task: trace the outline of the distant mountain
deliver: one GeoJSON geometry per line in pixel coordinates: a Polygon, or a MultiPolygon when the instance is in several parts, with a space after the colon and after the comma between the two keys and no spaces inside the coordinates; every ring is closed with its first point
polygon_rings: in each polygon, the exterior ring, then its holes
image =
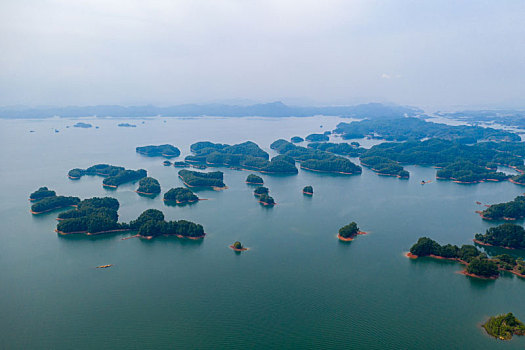
{"type": "Polygon", "coordinates": [[[55,116],[66,117],[86,117],[90,116],[107,117],[143,117],[152,116],[175,117],[216,116],[239,117],[250,116],[273,117],[301,117],[319,115],[324,115],[363,118],[392,118],[406,116],[413,116],[423,113],[423,111],[413,107],[372,103],[349,106],[332,106],[318,107],[288,106],[279,101],[270,103],[247,105],[203,104],[186,104],[167,107],[158,107],[150,105],[142,106],[129,106],[129,107],[114,105],[84,106],[50,107],[36,107],[32,108],[16,107],[0,107],[0,118],[46,118],[55,116]]]}

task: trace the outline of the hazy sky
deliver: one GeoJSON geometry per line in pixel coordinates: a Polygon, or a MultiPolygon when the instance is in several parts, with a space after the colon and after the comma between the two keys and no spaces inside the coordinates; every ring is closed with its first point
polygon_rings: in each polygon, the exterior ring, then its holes
{"type": "Polygon", "coordinates": [[[473,106],[478,105],[525,106],[525,0],[461,1],[434,0],[394,1],[331,1],[242,0],[236,1],[112,0],[0,0],[0,105],[27,104],[31,105],[108,104],[168,104],[241,100],[266,101],[282,100],[292,104],[350,104],[373,101],[384,101],[421,106],[473,106]]]}

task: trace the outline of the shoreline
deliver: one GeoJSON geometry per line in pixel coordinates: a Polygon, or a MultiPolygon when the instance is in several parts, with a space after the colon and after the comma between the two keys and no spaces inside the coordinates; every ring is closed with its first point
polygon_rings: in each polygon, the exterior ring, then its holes
{"type": "Polygon", "coordinates": [[[318,170],[305,167],[304,166],[300,164],[299,168],[306,170],[317,172],[328,173],[332,173],[346,175],[355,175],[360,174],[363,172],[358,172],[350,173],[337,171],[323,170],[318,170]]]}
{"type": "Polygon", "coordinates": [[[493,245],[489,243],[482,242],[476,239],[473,239],[473,242],[480,245],[485,246],[495,247],[500,248],[511,250],[516,250],[517,248],[508,247],[500,246],[493,245]]]}
{"type": "Polygon", "coordinates": [[[132,231],[131,229],[119,229],[102,231],[94,233],[91,233],[87,231],[82,231],[66,232],[60,231],[57,229],[55,229],[55,232],[61,235],[80,234],[84,234],[88,236],[94,236],[102,234],[119,232],[123,232],[132,231]]]}
{"type": "Polygon", "coordinates": [[[160,192],[156,193],[149,193],[136,190],[133,192],[139,193],[137,194],[150,195],[156,195],[160,194],[160,192]]]}
{"type": "Polygon", "coordinates": [[[70,207],[78,207],[75,205],[68,205],[66,206],[62,206],[49,209],[48,209],[44,211],[39,212],[35,212],[32,210],[30,210],[30,213],[34,215],[37,215],[50,212],[56,210],[65,208],[70,207]]]}
{"type": "Polygon", "coordinates": [[[240,248],[236,248],[232,245],[229,245],[228,247],[233,250],[237,252],[240,252],[249,250],[249,248],[245,247],[238,249],[240,248]]]}
{"type": "Polygon", "coordinates": [[[116,189],[119,187],[115,185],[111,185],[105,184],[103,182],[102,186],[103,184],[103,187],[108,187],[116,189]]]}
{"type": "Polygon", "coordinates": [[[264,182],[262,183],[251,182],[245,181],[246,184],[254,185],[258,185],[260,186],[264,185],[264,182]]]}
{"type": "Polygon", "coordinates": [[[364,235],[368,234],[368,232],[362,231],[358,231],[356,234],[350,237],[341,237],[338,232],[337,237],[340,241],[347,242],[353,241],[358,235],[364,235]]]}

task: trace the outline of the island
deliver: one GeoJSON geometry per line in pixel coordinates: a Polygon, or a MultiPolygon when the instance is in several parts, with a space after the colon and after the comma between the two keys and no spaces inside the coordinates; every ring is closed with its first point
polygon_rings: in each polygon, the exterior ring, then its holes
{"type": "Polygon", "coordinates": [[[328,136],[325,134],[314,134],[316,133],[306,136],[305,140],[311,142],[316,142],[329,141],[329,136],[328,136]]]}
{"type": "Polygon", "coordinates": [[[79,122],[75,124],[74,123],[73,127],[82,128],[91,128],[92,126],[92,124],[80,122],[79,122]]]}
{"type": "Polygon", "coordinates": [[[159,146],[152,145],[136,147],[136,152],[142,155],[150,157],[154,157],[161,156],[167,158],[172,158],[180,156],[181,152],[178,148],[172,145],[168,144],[158,145],[159,146]]]}
{"type": "Polygon", "coordinates": [[[302,191],[304,195],[312,196],[314,192],[313,191],[313,187],[311,186],[305,186],[302,191]]]}
{"type": "Polygon", "coordinates": [[[276,204],[273,198],[267,194],[261,194],[259,197],[259,203],[265,206],[273,206],[276,204]]]}
{"type": "Polygon", "coordinates": [[[96,164],[86,169],[82,169],[78,168],[73,169],[68,172],[68,177],[72,179],[80,179],[83,175],[98,176],[107,177],[116,175],[120,172],[126,169],[123,167],[106,164],[96,164]]]}
{"type": "Polygon", "coordinates": [[[503,340],[510,340],[513,335],[517,335],[521,336],[525,335],[525,325],[511,313],[496,316],[492,316],[482,325],[488,334],[498,339],[503,340]]]}
{"type": "Polygon", "coordinates": [[[308,148],[295,145],[290,142],[283,139],[279,139],[271,144],[270,148],[275,150],[283,156],[287,157],[291,160],[299,161],[301,169],[319,172],[324,172],[348,175],[360,174],[362,169],[347,158],[336,155],[332,153],[311,148],[308,148]]]}
{"type": "Polygon", "coordinates": [[[177,204],[184,204],[191,203],[199,201],[199,199],[190,189],[182,187],[173,188],[166,192],[163,199],[166,202],[173,202],[177,204]]]}
{"type": "Polygon", "coordinates": [[[476,234],[475,237],[474,242],[481,245],[502,247],[509,249],[525,249],[525,230],[522,226],[510,223],[505,223],[496,227],[492,227],[487,230],[485,234],[476,234]]]}
{"type": "Polygon", "coordinates": [[[347,143],[314,142],[307,145],[309,149],[310,148],[335,154],[352,157],[357,157],[364,152],[365,149],[359,148],[359,144],[357,142],[357,146],[347,143]]]}
{"type": "Polygon", "coordinates": [[[103,186],[106,187],[116,188],[121,185],[130,182],[134,182],[143,178],[147,176],[147,171],[143,169],[137,170],[124,170],[119,172],[115,175],[107,177],[103,180],[103,186]]]}
{"type": "Polygon", "coordinates": [[[268,195],[269,191],[270,190],[266,187],[262,186],[259,187],[255,188],[253,193],[254,193],[255,197],[256,196],[268,195]]]}
{"type": "Polygon", "coordinates": [[[277,156],[269,160],[269,155],[256,144],[250,141],[234,145],[219,144],[206,141],[193,143],[190,148],[193,154],[186,157],[185,160],[196,165],[223,166],[227,166],[231,168],[252,170],[264,173],[289,174],[297,174],[298,170],[295,166],[295,161],[288,157],[277,156]]]}
{"type": "Polygon", "coordinates": [[[513,176],[508,180],[511,182],[515,184],[525,186],[525,174],[521,174],[519,175],[513,176]]]}
{"type": "Polygon", "coordinates": [[[405,141],[411,139],[420,140],[424,138],[437,138],[449,140],[457,140],[463,143],[476,143],[476,141],[520,141],[519,135],[515,133],[503,130],[478,126],[452,126],[440,123],[428,122],[422,119],[413,117],[402,118],[368,119],[360,121],[354,121],[350,123],[340,122],[334,131],[335,134],[339,134],[345,139],[354,139],[367,137],[384,139],[390,141],[405,141]]]}
{"type": "Polygon", "coordinates": [[[157,179],[150,177],[145,177],[141,179],[140,179],[138,188],[135,192],[145,195],[156,195],[160,193],[161,189],[160,184],[157,179]]]}
{"type": "Polygon", "coordinates": [[[303,138],[298,136],[295,136],[293,137],[289,140],[293,143],[299,143],[304,141],[304,139],[303,138]]]}
{"type": "Polygon", "coordinates": [[[263,179],[261,177],[254,174],[249,174],[245,182],[248,184],[255,185],[263,185],[264,183],[263,179]]]}
{"type": "Polygon", "coordinates": [[[189,167],[189,164],[187,162],[183,161],[174,161],[173,164],[174,167],[189,167]]]}
{"type": "Polygon", "coordinates": [[[116,126],[121,127],[130,127],[134,128],[137,126],[134,124],[124,123],[120,123],[116,126]]]}
{"type": "Polygon", "coordinates": [[[458,161],[448,165],[443,168],[438,170],[436,176],[437,179],[443,179],[452,180],[456,183],[471,184],[486,181],[492,181],[496,182],[501,181],[508,180],[511,176],[501,172],[496,172],[486,167],[475,164],[469,161],[458,161]]]}
{"type": "Polygon", "coordinates": [[[486,220],[514,220],[521,219],[525,218],[525,195],[520,195],[513,200],[509,202],[495,204],[491,205],[486,209],[482,211],[478,211],[481,217],[486,220]]]}
{"type": "Polygon", "coordinates": [[[368,167],[379,175],[387,176],[391,176],[404,179],[409,179],[409,172],[396,162],[384,157],[376,156],[371,156],[369,157],[361,157],[360,159],[361,165],[368,167]]]}
{"type": "Polygon", "coordinates": [[[223,172],[219,171],[205,173],[205,172],[192,171],[183,169],[178,172],[179,177],[180,177],[185,185],[189,187],[210,187],[215,190],[227,189],[227,187],[223,181],[223,172]]]}
{"type": "Polygon", "coordinates": [[[163,165],[166,166],[171,166],[172,164],[172,162],[167,160],[165,161],[163,161],[163,165]]]}
{"type": "Polygon", "coordinates": [[[362,231],[361,231],[355,222],[351,222],[351,223],[340,228],[338,232],[337,238],[341,241],[346,242],[353,241],[353,239],[358,235],[362,235],[367,233],[362,231]]]}
{"type": "Polygon", "coordinates": [[[35,215],[53,211],[59,209],[77,205],[80,201],[79,197],[65,196],[54,196],[52,197],[48,197],[44,198],[37,202],[32,205],[30,212],[35,215]]]}
{"type": "Polygon", "coordinates": [[[130,222],[129,227],[138,232],[138,237],[149,239],[161,236],[176,236],[180,238],[196,239],[200,239],[204,238],[205,234],[203,226],[187,220],[169,221],[165,221],[164,215],[161,211],[154,209],[148,209],[141,214],[137,219],[130,222]]]}
{"type": "Polygon", "coordinates": [[[236,241],[232,245],[228,246],[233,250],[237,252],[240,252],[248,250],[249,249],[245,247],[240,243],[242,242],[236,241]]]}
{"type": "Polygon", "coordinates": [[[56,197],[56,192],[48,189],[48,187],[40,187],[39,189],[34,192],[30,194],[29,200],[33,202],[38,201],[42,199],[52,197],[56,197]]]}
{"type": "Polygon", "coordinates": [[[466,268],[462,273],[467,276],[485,279],[495,279],[499,277],[501,271],[507,271],[520,277],[525,278],[524,272],[525,270],[525,263],[522,258],[515,258],[509,255],[500,255],[489,259],[486,254],[482,252],[472,245],[463,245],[460,249],[455,245],[448,244],[443,246],[428,237],[421,237],[410,249],[410,253],[407,253],[407,257],[411,258],[426,257],[456,261],[466,266],[466,268]]]}

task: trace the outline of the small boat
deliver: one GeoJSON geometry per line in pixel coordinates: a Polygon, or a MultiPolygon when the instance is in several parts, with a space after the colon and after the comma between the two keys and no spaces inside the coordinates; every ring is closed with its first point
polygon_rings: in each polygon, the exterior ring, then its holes
{"type": "Polygon", "coordinates": [[[102,265],[95,267],[98,268],[108,268],[114,265],[112,264],[108,264],[106,265],[102,265]]]}

